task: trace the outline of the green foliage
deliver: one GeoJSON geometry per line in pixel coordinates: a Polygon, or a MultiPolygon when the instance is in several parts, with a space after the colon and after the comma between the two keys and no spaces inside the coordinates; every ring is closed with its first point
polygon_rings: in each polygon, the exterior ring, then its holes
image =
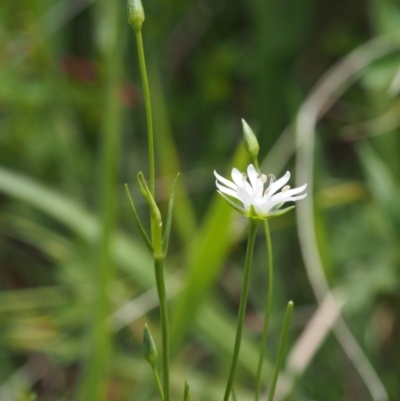
{"type": "MultiPolygon", "coordinates": [[[[133,35],[124,34],[125,2],[113,2],[119,14],[113,16],[109,1],[86,2],[25,0],[0,3],[0,399],[35,400],[61,400],[75,399],[92,346],[95,313],[109,316],[109,358],[102,396],[120,400],[149,400],[158,397],[151,373],[142,357],[141,339],[144,322],[150,321],[156,345],[160,338],[151,256],[141,240],[148,228],[143,217],[140,233],[133,225],[132,210],[122,188],[140,169],[147,178],[147,145],[143,100],[133,35]],[[105,291],[109,305],[102,311],[93,311],[98,276],[103,261],[94,257],[109,211],[115,215],[115,235],[105,242],[109,248],[106,264],[116,266],[105,291]],[[101,167],[101,156],[110,145],[115,152],[115,180],[108,181],[107,163],[101,167]],[[104,132],[120,134],[121,144],[101,142],[104,132]],[[117,30],[123,39],[117,47],[109,47],[117,30]],[[101,213],[101,201],[109,195],[114,198],[101,213]],[[121,31],[104,22],[110,17],[121,31]]],[[[220,199],[214,188],[213,169],[244,168],[249,158],[241,144],[241,117],[253,123],[263,156],[273,149],[283,149],[271,156],[283,166],[293,167],[287,149],[294,148],[292,135],[280,136],[315,83],[331,64],[370,38],[370,34],[386,34],[398,41],[400,10],[396,1],[371,1],[365,10],[354,2],[279,2],[256,0],[235,3],[146,0],[146,20],[142,32],[150,64],[149,78],[153,104],[156,153],[157,201],[165,226],[163,243],[170,248],[166,260],[167,294],[170,298],[172,325],[171,399],[182,399],[182,382],[186,378],[183,400],[221,400],[234,338],[238,293],[243,272],[245,220],[220,199]],[[169,195],[178,171],[182,172],[174,191],[169,195]],[[271,148],[279,137],[284,147],[271,148]]],[[[394,52],[363,68],[360,79],[335,102],[316,130],[319,137],[315,158],[315,210],[317,239],[330,286],[345,293],[344,316],[359,345],[374,366],[393,401],[400,394],[399,297],[400,186],[399,131],[400,57],[394,52]]],[[[270,361],[275,361],[286,298],[293,299],[296,305],[288,349],[292,349],[317,306],[304,269],[292,213],[271,222],[275,259],[276,289],[263,376],[270,383],[273,373],[270,361]]],[[[290,400],[372,399],[366,386],[340,346],[329,334],[296,382],[290,400]]],[[[240,401],[251,400],[258,362],[257,351],[266,292],[265,253],[256,250],[246,326],[235,382],[235,393],[240,401]]],[[[144,216],[143,199],[130,183],[136,216],[144,216]]],[[[283,378],[292,381],[291,371],[283,370],[283,378]]]]}

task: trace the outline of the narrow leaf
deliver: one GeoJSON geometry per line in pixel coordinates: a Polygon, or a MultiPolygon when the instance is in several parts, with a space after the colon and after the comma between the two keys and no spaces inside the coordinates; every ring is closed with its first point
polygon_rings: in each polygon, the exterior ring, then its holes
{"type": "Polygon", "coordinates": [[[235,210],[242,214],[246,214],[245,209],[242,208],[237,204],[231,200],[225,195],[222,192],[218,191],[217,192],[235,209],[235,210]]]}
{"type": "Polygon", "coordinates": [[[295,208],[295,206],[291,206],[284,209],[280,209],[270,213],[268,216],[268,218],[271,218],[281,216],[287,213],[291,210],[295,208]]]}
{"type": "Polygon", "coordinates": [[[174,203],[175,191],[175,187],[177,180],[179,176],[179,172],[174,181],[172,186],[171,193],[168,206],[168,211],[167,216],[166,225],[163,237],[164,251],[165,255],[167,253],[169,242],[171,228],[172,220],[172,216],[174,203]]]}
{"type": "Polygon", "coordinates": [[[190,395],[189,386],[186,380],[185,379],[184,388],[184,394],[183,401],[190,401],[190,395]]]}
{"type": "Polygon", "coordinates": [[[234,388],[233,386],[232,389],[232,397],[233,401],[238,401],[235,389],[234,388]]]}
{"type": "Polygon", "coordinates": [[[144,242],[147,247],[152,254],[153,252],[153,247],[150,240],[149,239],[144,228],[141,223],[139,217],[137,213],[127,184],[125,184],[125,189],[131,208],[135,223],[138,228],[144,242]]]}

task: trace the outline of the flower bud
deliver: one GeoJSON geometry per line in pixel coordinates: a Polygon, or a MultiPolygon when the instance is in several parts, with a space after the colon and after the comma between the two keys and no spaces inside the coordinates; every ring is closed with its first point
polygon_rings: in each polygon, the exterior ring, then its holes
{"type": "Polygon", "coordinates": [[[258,158],[259,148],[259,144],[255,134],[254,133],[250,127],[243,118],[242,120],[243,134],[244,146],[247,152],[251,157],[254,161],[258,158]]]}
{"type": "Polygon", "coordinates": [[[128,0],[127,2],[128,20],[129,24],[132,26],[135,31],[140,31],[143,23],[145,19],[145,16],[143,6],[141,0],[128,0]]]}
{"type": "Polygon", "coordinates": [[[151,366],[155,366],[157,359],[158,355],[156,346],[154,340],[148,327],[146,323],[145,325],[143,335],[143,352],[144,358],[148,361],[151,366]]]}

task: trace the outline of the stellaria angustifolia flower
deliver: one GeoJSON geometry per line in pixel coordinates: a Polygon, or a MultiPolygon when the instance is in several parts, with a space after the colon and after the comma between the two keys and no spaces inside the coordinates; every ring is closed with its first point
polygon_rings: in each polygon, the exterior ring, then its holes
{"type": "Polygon", "coordinates": [[[307,194],[302,193],[306,188],[307,184],[291,189],[289,185],[286,185],[290,178],[290,172],[288,171],[280,178],[277,181],[273,175],[266,175],[255,169],[252,163],[247,167],[247,173],[242,173],[234,167],[231,174],[233,182],[221,176],[215,170],[214,173],[219,194],[232,206],[238,211],[249,218],[261,220],[279,216],[294,208],[293,206],[281,209],[284,203],[291,201],[296,201],[305,198],[307,194]],[[231,200],[227,195],[238,200],[243,204],[243,206],[231,200]]]}

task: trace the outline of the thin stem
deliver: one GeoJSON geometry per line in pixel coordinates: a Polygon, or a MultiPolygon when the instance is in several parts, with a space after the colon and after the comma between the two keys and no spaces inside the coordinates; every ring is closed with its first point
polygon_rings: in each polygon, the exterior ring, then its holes
{"type": "Polygon", "coordinates": [[[258,158],[254,158],[253,160],[253,164],[256,169],[259,169],[259,165],[258,158]]]}
{"type": "Polygon", "coordinates": [[[283,356],[287,340],[293,309],[293,303],[291,300],[287,305],[285,319],[279,346],[277,360],[274,372],[273,378],[269,392],[268,401],[273,401],[278,377],[281,367],[283,359],[283,356]]]}
{"type": "Polygon", "coordinates": [[[260,351],[256,379],[256,388],[255,401],[259,400],[261,385],[261,378],[265,351],[271,310],[273,291],[273,259],[271,238],[268,220],[264,220],[264,227],[267,247],[268,267],[268,288],[263,328],[262,334],[260,351]]]}
{"type": "Polygon", "coordinates": [[[164,397],[162,385],[160,379],[155,365],[152,365],[152,369],[153,373],[157,386],[157,387],[161,401],[164,401],[164,397]]]}
{"type": "Polygon", "coordinates": [[[154,198],[155,188],[155,171],[154,148],[154,142],[153,125],[151,104],[150,91],[148,82],[147,73],[144,50],[142,37],[141,30],[135,30],[136,42],[137,40],[138,55],[144,95],[147,123],[148,136],[149,152],[149,164],[150,186],[150,191],[154,198]]]}
{"type": "Polygon", "coordinates": [[[247,299],[248,295],[251,271],[253,254],[255,239],[258,223],[255,221],[250,221],[250,227],[247,246],[246,255],[244,276],[243,281],[240,301],[235,341],[233,354],[229,376],[224,397],[224,401],[228,401],[232,388],[238,358],[240,349],[243,327],[246,309],[247,299]]]}
{"type": "Polygon", "coordinates": [[[169,379],[169,332],[168,313],[166,295],[163,264],[163,259],[155,259],[155,271],[156,283],[159,301],[161,323],[162,329],[162,354],[163,376],[164,400],[169,401],[169,386],[170,388],[169,379]]]}

